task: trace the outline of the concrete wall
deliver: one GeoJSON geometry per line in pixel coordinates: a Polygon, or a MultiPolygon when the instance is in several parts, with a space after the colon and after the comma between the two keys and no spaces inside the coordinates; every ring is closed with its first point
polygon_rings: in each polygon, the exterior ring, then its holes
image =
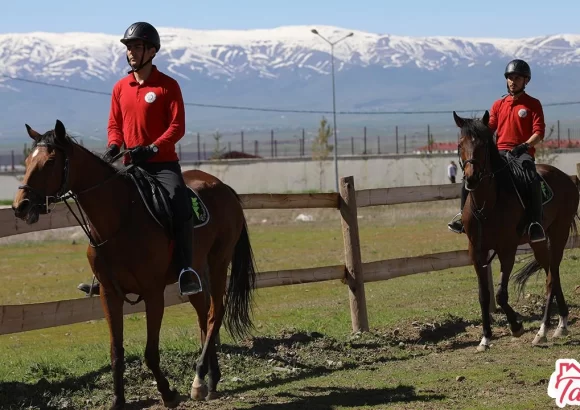
{"type": "MultiPolygon", "coordinates": [[[[183,164],[183,169],[200,169],[216,176],[229,184],[240,193],[274,193],[316,191],[334,191],[334,166],[332,160],[321,163],[316,161],[300,159],[289,159],[282,161],[262,159],[260,160],[231,160],[227,162],[205,162],[194,164],[183,164]]],[[[356,189],[369,189],[387,187],[440,184],[449,183],[447,176],[447,166],[452,159],[457,163],[457,154],[440,154],[431,156],[409,155],[340,157],[338,162],[339,176],[354,176],[356,189]]],[[[580,162],[580,152],[555,153],[549,157],[539,158],[538,162],[551,163],[570,175],[576,175],[576,164],[580,162]]],[[[458,180],[462,177],[461,170],[458,170],[458,180]]]]}
{"type": "MultiPolygon", "coordinates": [[[[301,158],[233,160],[217,162],[182,163],[183,169],[200,169],[216,176],[229,184],[239,193],[275,193],[334,190],[334,167],[332,159],[323,163],[301,158]]],[[[386,187],[439,184],[448,183],[446,172],[447,166],[451,160],[457,161],[457,154],[435,154],[431,156],[413,155],[387,155],[339,157],[339,176],[354,176],[356,189],[368,189],[386,187]]],[[[569,174],[576,174],[576,164],[580,162],[580,151],[568,151],[552,154],[548,157],[540,157],[538,162],[551,163],[569,174]]],[[[19,184],[17,176],[0,173],[0,199],[12,199],[19,184]]],[[[462,172],[459,170],[459,180],[462,172]]]]}

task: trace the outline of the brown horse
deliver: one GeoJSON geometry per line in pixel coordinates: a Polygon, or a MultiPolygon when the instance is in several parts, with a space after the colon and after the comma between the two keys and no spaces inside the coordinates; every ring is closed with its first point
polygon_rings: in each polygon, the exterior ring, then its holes
{"type": "MultiPolygon", "coordinates": [[[[123,303],[128,300],[126,294],[133,293],[145,302],[147,322],[147,342],[144,356],[147,365],[153,374],[165,405],[170,407],[178,405],[179,397],[160,369],[159,338],[164,308],[164,290],[165,286],[176,282],[178,271],[172,257],[173,242],[148,211],[126,169],[118,169],[77,143],[67,135],[63,124],[57,120],[55,129],[41,135],[26,125],[29,135],[34,141],[31,154],[26,158],[26,175],[13,203],[15,215],[30,224],[37,222],[40,214],[48,213],[51,204],[72,197],[88,217],[87,228],[79,221],[90,240],[87,255],[91,268],[101,284],[100,297],[110,332],[111,357],[114,387],[113,409],[122,409],[125,404],[123,377],[124,365],[123,330],[123,303]]],[[[208,223],[195,229],[193,267],[202,277],[204,292],[187,297],[197,312],[201,336],[202,351],[196,366],[196,376],[192,384],[191,397],[198,400],[216,398],[217,385],[221,377],[216,350],[216,340],[223,318],[227,330],[234,336],[242,337],[252,329],[251,314],[251,299],[255,281],[255,267],[244,214],[239,198],[232,188],[207,173],[195,170],[184,172],[185,182],[199,194],[211,215],[208,223]],[[230,279],[227,285],[227,272],[232,263],[230,279]],[[208,384],[204,379],[208,374],[208,384]]]]}
{"type": "MultiPolygon", "coordinates": [[[[508,283],[513,267],[518,246],[530,241],[523,227],[526,215],[511,178],[508,162],[503,159],[495,143],[492,131],[488,128],[489,114],[487,110],[481,120],[461,118],[453,111],[454,121],[461,131],[459,151],[465,187],[469,192],[462,217],[465,231],[469,240],[469,254],[477,274],[479,286],[479,300],[482,314],[483,336],[477,351],[486,351],[492,335],[489,310],[490,300],[487,271],[489,250],[495,251],[501,264],[501,279],[496,294],[496,301],[506,315],[513,336],[518,337],[524,333],[523,323],[518,322],[516,313],[508,303],[508,283]]],[[[567,327],[568,311],[560,283],[559,267],[570,232],[577,234],[576,221],[578,217],[579,192],[575,184],[567,174],[550,165],[538,164],[537,171],[552,189],[553,197],[543,208],[543,226],[549,241],[530,243],[535,260],[525,266],[515,278],[521,292],[528,278],[543,267],[546,273],[546,303],[541,327],[534,340],[533,345],[546,342],[546,336],[550,321],[550,306],[554,296],[557,301],[560,320],[553,337],[560,337],[568,333],[567,327]]]]}

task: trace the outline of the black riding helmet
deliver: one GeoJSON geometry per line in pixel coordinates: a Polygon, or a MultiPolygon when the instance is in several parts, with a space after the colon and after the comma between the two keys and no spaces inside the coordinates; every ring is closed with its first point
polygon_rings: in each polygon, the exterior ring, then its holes
{"type": "Polygon", "coordinates": [[[511,74],[516,74],[525,77],[529,80],[531,80],[531,70],[529,64],[524,61],[520,59],[515,59],[510,61],[506,67],[504,75],[505,79],[511,74]]]}
{"type": "MultiPolygon", "coordinates": [[[[159,52],[160,46],[160,37],[156,29],[150,24],[146,22],[136,22],[129,26],[126,30],[123,37],[120,41],[125,45],[129,42],[135,40],[140,40],[147,44],[148,44],[155,48],[156,52],[159,52]]],[[[132,68],[128,73],[136,72],[140,70],[149,63],[151,62],[153,57],[152,57],[147,61],[142,61],[137,68],[132,68]]],[[[127,56],[127,61],[129,64],[129,60],[127,56]]]]}
{"type": "Polygon", "coordinates": [[[122,39],[120,41],[126,45],[128,41],[135,40],[141,40],[154,46],[157,52],[159,51],[160,47],[160,37],[156,29],[150,24],[146,22],[136,22],[127,28],[122,39]]]}

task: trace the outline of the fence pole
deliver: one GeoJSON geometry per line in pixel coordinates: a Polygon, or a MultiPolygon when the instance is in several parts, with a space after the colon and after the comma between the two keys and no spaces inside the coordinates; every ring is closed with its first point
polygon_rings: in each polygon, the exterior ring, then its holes
{"type": "Polygon", "coordinates": [[[200,138],[200,133],[197,133],[197,146],[198,156],[198,160],[201,160],[201,155],[200,138]]]}
{"type": "Polygon", "coordinates": [[[364,144],[363,155],[367,155],[367,128],[368,127],[364,126],[364,144]]]}
{"type": "Polygon", "coordinates": [[[349,290],[349,296],[351,315],[352,328],[353,332],[365,331],[369,331],[364,283],[357,216],[356,195],[353,176],[340,178],[340,195],[341,197],[339,205],[343,235],[345,254],[345,273],[349,290]]]}

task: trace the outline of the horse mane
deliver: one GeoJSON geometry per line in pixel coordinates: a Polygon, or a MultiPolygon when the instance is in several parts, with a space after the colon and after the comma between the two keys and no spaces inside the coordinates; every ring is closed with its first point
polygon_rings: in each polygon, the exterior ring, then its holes
{"type": "Polygon", "coordinates": [[[469,119],[465,121],[460,133],[464,136],[472,138],[476,147],[485,147],[486,143],[490,154],[491,171],[495,174],[494,175],[497,185],[500,190],[508,190],[511,188],[509,175],[507,175],[509,169],[504,158],[500,154],[494,138],[494,134],[490,128],[480,120],[476,119],[469,119]]]}
{"type": "MultiPolygon", "coordinates": [[[[87,153],[94,157],[101,165],[106,167],[114,173],[124,173],[124,171],[119,169],[112,164],[102,159],[100,155],[86,148],[82,145],[77,142],[75,138],[71,136],[67,133],[65,137],[66,144],[77,147],[87,153]]],[[[32,145],[33,150],[39,143],[43,143],[64,150],[67,148],[57,137],[55,131],[51,130],[42,135],[40,139],[35,141],[32,145]]]]}

